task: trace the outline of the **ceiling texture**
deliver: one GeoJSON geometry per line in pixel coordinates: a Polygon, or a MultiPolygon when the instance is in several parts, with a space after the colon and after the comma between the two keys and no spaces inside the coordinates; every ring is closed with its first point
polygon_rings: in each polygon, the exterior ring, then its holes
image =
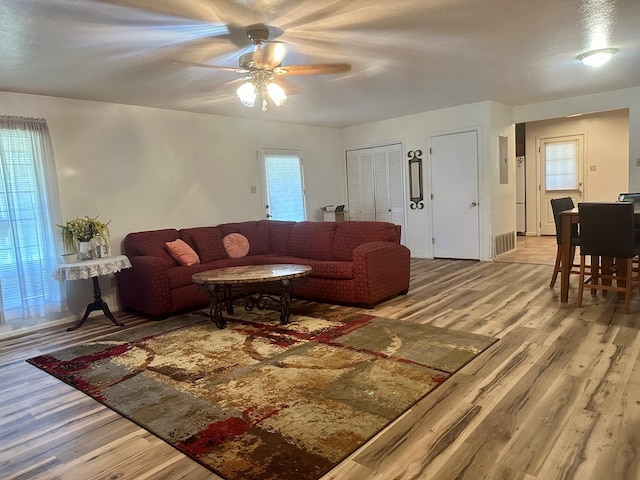
{"type": "Polygon", "coordinates": [[[491,99],[512,106],[640,86],[640,0],[104,0],[0,0],[0,90],[170,109],[332,127],[342,127],[491,99]],[[292,91],[284,105],[262,112],[258,101],[253,109],[242,105],[235,93],[241,73],[193,66],[190,62],[238,68],[238,56],[254,49],[246,34],[246,26],[263,23],[288,47],[282,66],[322,63],[350,63],[352,70],[333,74],[286,76],[292,91]],[[613,46],[620,50],[609,63],[599,69],[583,66],[575,57],[588,50],[613,46]]]}

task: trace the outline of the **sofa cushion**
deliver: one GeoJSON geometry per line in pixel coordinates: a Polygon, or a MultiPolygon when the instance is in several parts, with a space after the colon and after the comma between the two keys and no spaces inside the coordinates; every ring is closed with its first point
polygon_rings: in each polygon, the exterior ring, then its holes
{"type": "Polygon", "coordinates": [[[179,230],[180,237],[191,246],[198,254],[202,263],[206,263],[215,260],[229,258],[223,244],[221,231],[219,227],[195,227],[179,230]]]}
{"type": "Polygon", "coordinates": [[[239,233],[245,236],[249,240],[250,248],[248,255],[260,255],[270,253],[270,234],[268,225],[261,222],[251,221],[246,222],[241,222],[221,224],[220,227],[223,238],[230,233],[239,233]]]}
{"type": "Polygon", "coordinates": [[[304,221],[299,222],[292,226],[287,245],[286,254],[293,256],[311,259],[322,260],[327,260],[331,259],[331,251],[336,224],[333,222],[316,222],[304,221]]]}
{"type": "Polygon", "coordinates": [[[270,243],[271,253],[278,254],[286,254],[289,237],[292,227],[297,222],[290,221],[268,220],[263,220],[258,222],[258,224],[264,224],[269,227],[270,237],[270,243]]]}
{"type": "Polygon", "coordinates": [[[399,243],[398,233],[395,224],[385,222],[363,221],[356,221],[352,222],[343,222],[337,224],[333,243],[331,250],[331,260],[351,261],[353,258],[352,253],[355,248],[365,243],[373,241],[385,241],[399,243]]]}
{"type": "Polygon", "coordinates": [[[188,266],[177,266],[167,269],[166,273],[168,278],[169,284],[171,289],[182,287],[187,285],[194,284],[192,277],[196,273],[223,268],[237,266],[241,266],[251,264],[248,261],[249,257],[236,258],[238,259],[229,258],[213,261],[206,264],[204,263],[188,266]]]}
{"type": "Polygon", "coordinates": [[[125,237],[124,244],[125,254],[130,257],[137,256],[150,256],[159,258],[164,263],[170,265],[176,265],[177,263],[169,253],[166,247],[166,242],[173,241],[179,238],[178,230],[174,229],[161,229],[163,230],[144,231],[140,232],[130,233],[125,237]]]}
{"type": "Polygon", "coordinates": [[[286,256],[273,256],[273,263],[292,264],[307,265],[312,267],[312,271],[307,276],[312,277],[330,279],[350,280],[354,278],[353,262],[335,261],[331,260],[327,261],[323,261],[286,256]]]}
{"type": "Polygon", "coordinates": [[[223,239],[223,244],[225,249],[227,253],[230,258],[238,258],[243,257],[247,255],[250,249],[250,245],[248,239],[243,235],[239,233],[233,233],[226,235],[223,239]]]}
{"type": "Polygon", "coordinates": [[[170,242],[166,242],[166,246],[170,254],[180,265],[189,266],[200,263],[200,259],[197,254],[186,242],[181,239],[177,239],[170,242]]]}

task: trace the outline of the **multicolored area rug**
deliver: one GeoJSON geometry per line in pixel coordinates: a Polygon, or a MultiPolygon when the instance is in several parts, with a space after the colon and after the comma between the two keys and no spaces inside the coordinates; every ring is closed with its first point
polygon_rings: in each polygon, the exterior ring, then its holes
{"type": "Polygon", "coordinates": [[[143,427],[228,480],[305,480],[318,479],[494,342],[494,338],[423,325],[359,314],[348,318],[316,318],[292,314],[289,325],[281,326],[274,311],[244,312],[238,307],[225,330],[219,330],[200,314],[191,314],[119,332],[97,341],[29,359],[29,362],[90,396],[143,427]]]}

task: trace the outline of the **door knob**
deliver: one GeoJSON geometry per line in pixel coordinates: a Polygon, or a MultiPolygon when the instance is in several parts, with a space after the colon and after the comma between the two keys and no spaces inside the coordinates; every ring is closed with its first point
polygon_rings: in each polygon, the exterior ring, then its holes
{"type": "Polygon", "coordinates": [[[473,207],[476,207],[478,205],[477,202],[476,203],[475,201],[471,203],[472,208],[473,207]]]}

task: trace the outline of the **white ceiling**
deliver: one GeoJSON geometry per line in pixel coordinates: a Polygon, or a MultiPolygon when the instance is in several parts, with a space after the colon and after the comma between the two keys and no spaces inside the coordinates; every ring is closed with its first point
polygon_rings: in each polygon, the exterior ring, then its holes
{"type": "Polygon", "coordinates": [[[232,116],[336,127],[342,127],[478,101],[495,100],[512,106],[631,87],[640,85],[640,0],[108,0],[0,0],[0,90],[165,108],[232,116]],[[174,60],[237,67],[238,56],[253,49],[245,34],[245,26],[262,22],[283,31],[278,39],[289,46],[283,65],[346,62],[352,64],[352,71],[340,74],[286,77],[295,90],[284,105],[262,112],[257,104],[252,110],[242,105],[235,95],[237,73],[194,67],[174,60]],[[575,57],[590,48],[615,47],[621,49],[609,64],[599,69],[583,66],[575,57]]]}

